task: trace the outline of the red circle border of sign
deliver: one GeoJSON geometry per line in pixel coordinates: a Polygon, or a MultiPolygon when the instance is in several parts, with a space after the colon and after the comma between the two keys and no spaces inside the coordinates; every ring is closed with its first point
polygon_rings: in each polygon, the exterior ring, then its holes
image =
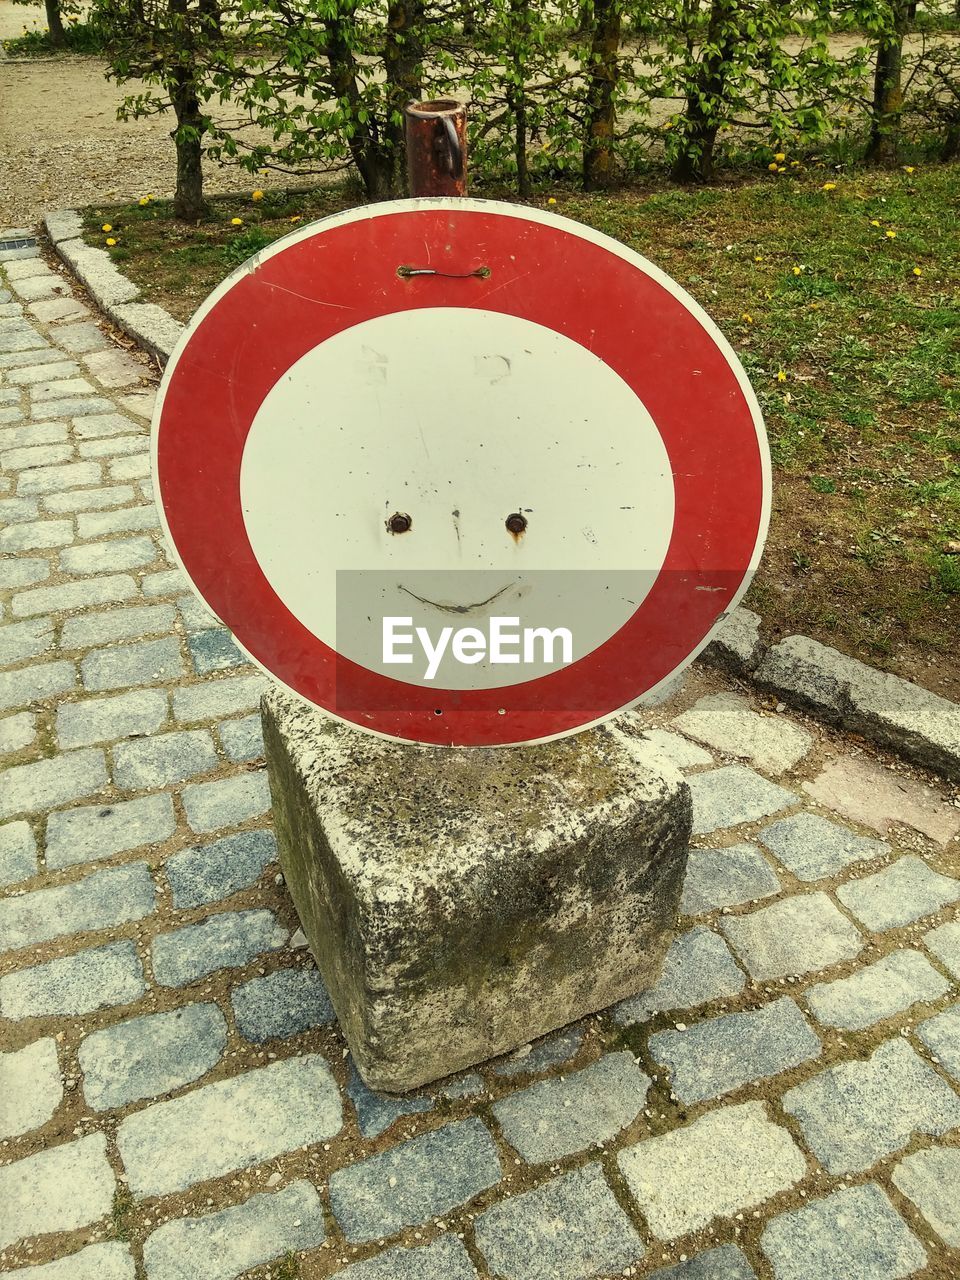
{"type": "Polygon", "coordinates": [[[692,660],[722,615],[742,594],[765,537],[769,503],[769,466],[758,408],[734,356],[707,316],[668,277],[614,241],[564,219],[491,202],[423,200],[373,206],[302,229],[226,280],[198,313],[167,368],[154,422],[154,451],[161,506],[172,542],[192,585],[256,662],[300,697],[365,730],[404,740],[447,745],[505,745],[550,739],[607,719],[692,660]],[[334,334],[380,315],[440,306],[470,307],[512,314],[556,330],[601,356],[634,390],[658,425],[672,464],[676,498],[673,534],[661,572],[636,614],[610,639],[573,665],[511,688],[523,690],[522,709],[502,709],[510,690],[449,691],[402,683],[343,659],[304,627],[276,595],[256,561],[241,514],[239,475],[245,441],[255,415],[271,387],[303,354],[334,334]],[[398,266],[426,266],[451,275],[400,276],[398,266]],[[487,267],[490,277],[460,276],[487,267]],[[395,709],[399,687],[406,709],[395,709]]]}

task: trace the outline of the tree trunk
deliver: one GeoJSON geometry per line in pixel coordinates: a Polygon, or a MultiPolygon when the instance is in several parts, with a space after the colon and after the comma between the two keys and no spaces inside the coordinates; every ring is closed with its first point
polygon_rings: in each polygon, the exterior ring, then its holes
{"type": "Polygon", "coordinates": [[[331,73],[331,83],[338,100],[348,105],[352,115],[354,127],[347,141],[353,161],[362,182],[366,196],[373,201],[388,199],[395,195],[393,159],[383,145],[375,123],[370,117],[365,125],[358,120],[363,98],[358,83],[356,61],[344,27],[345,18],[334,17],[326,20],[324,24],[327,37],[326,50],[331,73]]]}
{"type": "Polygon", "coordinates": [[[179,65],[172,69],[169,91],[176,118],[177,124],[171,135],[175,143],[177,156],[177,179],[173,205],[174,216],[181,220],[195,222],[207,216],[209,209],[203,197],[202,140],[206,130],[206,121],[201,111],[193,70],[189,66],[179,65]]]}
{"type": "Polygon", "coordinates": [[[66,38],[60,10],[60,0],[45,0],[46,18],[51,45],[56,48],[63,48],[66,42],[66,38]]]}
{"type": "Polygon", "coordinates": [[[673,179],[682,182],[708,182],[714,178],[714,151],[720,124],[725,91],[725,65],[732,60],[735,50],[732,33],[735,29],[736,0],[713,0],[705,43],[716,51],[702,55],[699,70],[688,96],[684,124],[684,144],[673,166],[673,179]]]}
{"type": "Polygon", "coordinates": [[[527,152],[528,128],[526,72],[526,55],[529,22],[527,0],[510,0],[509,48],[503,52],[511,64],[512,82],[507,86],[506,97],[507,105],[514,122],[514,152],[517,175],[517,193],[522,198],[530,197],[531,191],[527,152]]]}
{"type": "Polygon", "coordinates": [[[892,6],[893,29],[882,36],[878,44],[875,67],[872,116],[866,158],[873,163],[894,163],[897,157],[899,144],[900,118],[903,104],[902,81],[902,48],[908,24],[908,6],[900,0],[892,6]]]}
{"type": "Polygon", "coordinates": [[[612,185],[615,175],[614,142],[616,123],[616,91],[619,73],[618,59],[622,24],[621,0],[594,0],[591,48],[588,63],[588,87],[586,133],[584,147],[584,189],[590,191],[607,189],[612,185]]]}
{"type": "Polygon", "coordinates": [[[422,98],[423,23],[425,0],[391,0],[388,9],[384,59],[386,79],[386,117],[384,136],[392,170],[390,195],[396,195],[405,189],[405,156],[403,110],[407,103],[422,98]]]}

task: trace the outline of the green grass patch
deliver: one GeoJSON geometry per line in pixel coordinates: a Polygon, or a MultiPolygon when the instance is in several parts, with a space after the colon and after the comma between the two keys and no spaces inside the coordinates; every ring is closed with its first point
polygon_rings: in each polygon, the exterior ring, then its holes
{"type": "Polygon", "coordinates": [[[61,47],[55,46],[46,30],[29,31],[1,42],[5,52],[11,58],[46,57],[62,53],[96,54],[104,52],[104,43],[100,32],[94,25],[80,22],[68,22],[64,28],[65,42],[61,47]]]}
{"type": "MultiPolygon", "coordinates": [[[[616,237],[666,270],[713,316],[744,363],[765,415],[775,466],[773,519],[766,557],[748,598],[774,632],[802,632],[960,697],[955,647],[960,625],[960,559],[946,550],[960,538],[960,224],[956,216],[957,165],[917,166],[890,171],[838,170],[804,161],[785,172],[693,191],[662,185],[593,196],[558,188],[534,201],[616,237]]],[[[164,200],[89,211],[87,238],[102,245],[111,225],[112,253],[149,297],[185,320],[231,269],[295,227],[361,201],[347,185],[298,194],[283,192],[217,198],[209,219],[193,227],[175,222],[164,200]]]]}

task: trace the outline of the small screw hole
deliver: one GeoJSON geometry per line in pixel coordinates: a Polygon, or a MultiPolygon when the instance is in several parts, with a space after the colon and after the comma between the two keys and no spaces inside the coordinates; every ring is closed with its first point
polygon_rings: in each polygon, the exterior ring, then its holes
{"type": "Polygon", "coordinates": [[[387,520],[386,525],[388,531],[393,534],[401,534],[409,531],[412,526],[412,519],[408,514],[396,512],[387,520]]]}
{"type": "Polygon", "coordinates": [[[526,530],[528,521],[519,511],[511,514],[506,518],[505,525],[508,531],[513,535],[518,536],[526,530]]]}

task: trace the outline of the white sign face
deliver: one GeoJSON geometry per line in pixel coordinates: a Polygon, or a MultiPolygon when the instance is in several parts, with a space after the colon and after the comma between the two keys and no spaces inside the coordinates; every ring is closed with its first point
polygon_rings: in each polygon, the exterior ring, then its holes
{"type": "Polygon", "coordinates": [[[158,493],[166,527],[191,583],[254,660],[297,695],[368,731],[427,744],[492,745],[546,740],[601,722],[662,685],[695,656],[743,593],[759,558],[770,510],[769,459],[759,411],[742,369],[712,322],[676,284],[644,259],[595,231],[547,213],[490,201],[409,200],[347,212],[298,231],[259,254],[222,285],[195,318],[166,370],[153,428],[158,493]]]}
{"type": "MultiPolygon", "coordinates": [[[[434,637],[449,625],[488,628],[491,617],[521,617],[526,627],[572,627],[575,660],[594,650],[626,624],[655,582],[673,531],[673,478],[665,446],[648,412],[629,386],[594,353],[554,331],[517,317],[489,311],[439,308],[381,316],[347,330],[307,353],[276,383],[255,415],[244,449],[239,486],[245,527],[262,572],[283,603],[314,635],[349,659],[375,670],[382,662],[382,628],[349,625],[344,616],[407,617],[434,637]],[[504,522],[515,512],[528,521],[522,537],[512,536],[504,522]],[[410,518],[410,528],[400,536],[388,528],[395,512],[410,518]],[[424,381],[423,352],[438,352],[434,376],[424,381]],[[345,599],[341,575],[353,571],[345,599]]],[[[453,688],[498,688],[517,682],[516,663],[460,660],[449,645],[438,669],[423,663],[396,664],[396,680],[453,688]]],[[[528,680],[555,668],[541,648],[524,670],[528,680]]]]}

